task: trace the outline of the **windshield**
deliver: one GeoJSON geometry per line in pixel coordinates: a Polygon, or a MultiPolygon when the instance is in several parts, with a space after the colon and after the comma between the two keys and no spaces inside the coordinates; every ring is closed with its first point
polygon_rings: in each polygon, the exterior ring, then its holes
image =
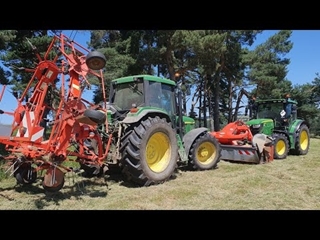
{"type": "Polygon", "coordinates": [[[280,112],[283,110],[283,103],[279,102],[280,103],[276,103],[272,102],[273,103],[267,103],[259,104],[257,110],[257,118],[270,118],[274,119],[277,118],[281,118],[280,112]]]}
{"type": "Polygon", "coordinates": [[[175,114],[175,97],[174,90],[173,86],[167,85],[162,85],[162,98],[161,96],[162,104],[163,108],[167,111],[169,115],[175,114]]]}
{"type": "Polygon", "coordinates": [[[114,105],[117,107],[121,110],[125,110],[129,109],[133,106],[137,107],[143,105],[144,101],[143,84],[144,83],[140,83],[130,82],[131,83],[126,83],[117,85],[116,87],[114,101],[114,105]]]}
{"type": "Polygon", "coordinates": [[[149,81],[149,95],[148,102],[150,106],[155,107],[161,108],[165,109],[168,114],[171,115],[175,114],[175,103],[174,86],[156,82],[149,81]]]}

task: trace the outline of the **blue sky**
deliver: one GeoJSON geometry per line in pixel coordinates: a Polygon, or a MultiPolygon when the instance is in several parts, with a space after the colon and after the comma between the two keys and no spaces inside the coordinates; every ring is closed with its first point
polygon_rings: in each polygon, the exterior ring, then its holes
{"type": "MultiPolygon", "coordinates": [[[[287,79],[291,81],[293,85],[298,84],[311,83],[314,79],[316,77],[316,73],[320,71],[320,30],[294,30],[289,40],[293,43],[293,47],[289,53],[285,57],[290,59],[290,65],[288,66],[288,70],[287,79]]],[[[267,30],[258,36],[254,44],[259,44],[264,42],[271,36],[277,33],[279,30],[267,30]]]]}
{"type": "MultiPolygon", "coordinates": [[[[300,84],[311,83],[316,76],[316,72],[320,72],[320,30],[294,30],[290,39],[293,43],[293,48],[285,57],[290,59],[290,64],[288,67],[287,79],[291,81],[293,85],[300,84]]],[[[16,100],[7,89],[0,103],[0,108],[1,110],[13,112],[16,107],[16,100]]],[[[85,47],[86,47],[89,40],[90,35],[82,31],[64,31],[64,34],[85,47]]],[[[278,32],[278,30],[267,30],[258,35],[254,45],[259,44],[264,42],[271,36],[278,32]]],[[[11,124],[13,120],[11,116],[0,114],[0,124],[11,124]]]]}

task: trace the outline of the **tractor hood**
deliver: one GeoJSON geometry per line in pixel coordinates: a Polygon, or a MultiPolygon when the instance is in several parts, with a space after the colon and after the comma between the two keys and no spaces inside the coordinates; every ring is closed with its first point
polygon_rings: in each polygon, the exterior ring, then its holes
{"type": "Polygon", "coordinates": [[[259,119],[253,119],[246,122],[246,125],[248,125],[253,133],[253,134],[260,133],[265,134],[269,136],[272,134],[274,127],[274,123],[272,119],[268,118],[261,118],[259,119]]]}
{"type": "Polygon", "coordinates": [[[263,118],[259,119],[252,119],[246,122],[247,125],[252,126],[250,125],[255,125],[269,123],[273,123],[273,120],[271,119],[266,118],[263,118]]]}

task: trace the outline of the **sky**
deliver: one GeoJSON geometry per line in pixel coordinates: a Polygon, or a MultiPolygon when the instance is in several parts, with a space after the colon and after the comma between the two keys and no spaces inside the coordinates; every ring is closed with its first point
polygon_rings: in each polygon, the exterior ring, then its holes
{"type": "MultiPolygon", "coordinates": [[[[293,85],[299,84],[299,85],[312,82],[316,76],[316,73],[320,72],[320,30],[293,30],[292,34],[289,40],[293,43],[293,47],[289,53],[284,56],[290,59],[290,63],[288,67],[288,73],[286,78],[291,81],[293,85]]],[[[255,44],[259,44],[264,42],[271,36],[277,33],[279,30],[267,30],[257,37],[255,44]]]]}
{"type": "MultiPolygon", "coordinates": [[[[290,63],[288,69],[287,79],[291,81],[293,85],[300,85],[312,82],[316,76],[316,73],[320,72],[320,30],[293,30],[290,40],[293,44],[293,47],[289,53],[285,57],[290,59],[290,63]]],[[[17,106],[17,102],[8,89],[6,89],[5,93],[0,102],[0,109],[4,111],[13,112],[17,106]]],[[[82,46],[86,47],[90,39],[90,35],[82,31],[70,31],[72,30],[63,32],[66,36],[82,45],[82,46]]],[[[255,46],[266,41],[271,36],[277,33],[279,30],[267,30],[258,35],[254,45],[255,46]]],[[[0,124],[12,124],[13,120],[12,116],[9,116],[5,114],[0,114],[0,124]]],[[[0,84],[0,93],[3,87],[0,84]]],[[[92,99],[83,96],[89,100],[92,99]]]]}

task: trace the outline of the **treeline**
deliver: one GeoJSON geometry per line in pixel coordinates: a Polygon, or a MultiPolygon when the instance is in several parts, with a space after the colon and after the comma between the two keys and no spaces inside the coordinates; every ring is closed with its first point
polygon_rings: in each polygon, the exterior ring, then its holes
{"type": "MultiPolygon", "coordinates": [[[[311,125],[310,132],[316,135],[320,134],[319,108],[320,92],[320,77],[316,72],[314,80],[310,83],[295,85],[287,78],[288,68],[291,60],[285,56],[293,49],[293,44],[290,40],[292,30],[280,30],[263,43],[252,47],[257,37],[263,31],[253,30],[92,30],[90,34],[90,39],[87,48],[98,50],[106,56],[107,62],[104,77],[108,95],[108,84],[112,79],[128,75],[143,74],[148,74],[160,76],[174,80],[184,88],[184,106],[187,114],[193,117],[210,120],[213,125],[209,127],[216,131],[220,130],[222,125],[237,119],[239,113],[243,112],[248,99],[242,99],[240,104],[235,104],[239,96],[239,90],[244,87],[248,93],[259,98],[280,98],[286,93],[290,93],[293,99],[298,101],[298,116],[306,119],[311,125]]],[[[4,67],[0,67],[0,83],[12,85],[12,92],[19,95],[23,91],[31,77],[29,72],[21,71],[21,67],[33,69],[38,61],[34,51],[38,51],[40,55],[45,52],[54,34],[59,34],[63,31],[56,30],[52,31],[44,30],[31,31],[23,30],[6,30],[0,32],[0,47],[1,55],[0,60],[4,67]]],[[[95,86],[92,100],[96,103],[101,102],[103,96],[98,82],[91,81],[91,85],[95,86]]],[[[306,82],[307,78],[299,81],[306,82]]]]}

